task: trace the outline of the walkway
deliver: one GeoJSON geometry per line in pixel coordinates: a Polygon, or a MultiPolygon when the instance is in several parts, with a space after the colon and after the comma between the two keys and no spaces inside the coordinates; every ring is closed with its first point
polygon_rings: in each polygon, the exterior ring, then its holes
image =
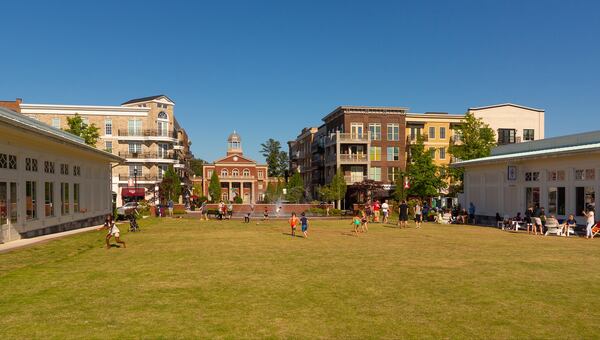
{"type": "Polygon", "coordinates": [[[43,242],[50,240],[64,237],[85,232],[94,230],[102,226],[100,225],[96,226],[88,227],[72,230],[30,238],[27,238],[8,242],[0,245],[0,253],[8,252],[16,249],[33,245],[38,243],[43,242]]]}

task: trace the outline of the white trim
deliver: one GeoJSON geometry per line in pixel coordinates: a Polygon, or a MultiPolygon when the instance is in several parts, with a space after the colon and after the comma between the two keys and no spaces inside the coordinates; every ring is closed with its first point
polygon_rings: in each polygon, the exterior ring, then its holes
{"type": "Polygon", "coordinates": [[[150,107],[135,107],[113,106],[98,106],[76,105],[61,105],[39,104],[25,104],[21,103],[20,105],[21,113],[26,114],[43,114],[72,115],[76,113],[82,115],[94,115],[117,116],[147,116],[150,111],[150,107]]]}
{"type": "Polygon", "coordinates": [[[479,107],[469,108],[468,111],[482,110],[500,107],[509,106],[520,108],[533,111],[540,112],[545,112],[545,110],[543,109],[539,109],[525,106],[511,103],[501,103],[503,104],[498,104],[485,106],[479,107]]]}
{"type": "Polygon", "coordinates": [[[173,159],[159,158],[152,158],[148,159],[138,158],[126,158],[126,162],[129,163],[136,163],[134,164],[141,163],[149,163],[153,164],[158,163],[169,163],[174,164],[178,163],[178,160],[173,159]]]}
{"type": "Polygon", "coordinates": [[[138,141],[158,141],[176,143],[179,141],[175,138],[164,136],[117,136],[113,135],[112,137],[117,140],[138,141]]]}

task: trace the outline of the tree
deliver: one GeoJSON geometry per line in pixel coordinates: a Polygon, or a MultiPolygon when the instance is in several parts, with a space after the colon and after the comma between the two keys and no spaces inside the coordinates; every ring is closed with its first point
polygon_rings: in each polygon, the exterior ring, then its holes
{"type": "Polygon", "coordinates": [[[202,176],[203,172],[203,166],[206,162],[204,160],[195,158],[190,160],[190,166],[195,176],[202,176]]]}
{"type": "Polygon", "coordinates": [[[396,179],[395,180],[395,187],[393,195],[394,199],[398,202],[400,202],[405,199],[406,199],[407,189],[404,188],[404,181],[406,174],[405,172],[400,172],[396,179]]]}
{"type": "Polygon", "coordinates": [[[288,168],[288,157],[286,152],[281,150],[281,143],[278,141],[271,138],[266,141],[267,142],[261,144],[261,152],[263,156],[264,156],[269,168],[268,173],[268,177],[283,177],[286,169],[288,168]]]}
{"type": "Polygon", "coordinates": [[[440,174],[440,168],[435,165],[430,152],[425,150],[424,142],[422,137],[419,137],[416,143],[410,146],[410,160],[407,172],[410,182],[410,187],[407,192],[408,195],[415,196],[422,198],[437,196],[440,190],[446,188],[447,184],[443,177],[440,174]]]}
{"type": "Polygon", "coordinates": [[[303,180],[300,174],[296,171],[290,178],[287,185],[287,193],[286,197],[290,202],[299,203],[302,199],[304,195],[304,187],[303,180]]]}
{"type": "Polygon", "coordinates": [[[320,188],[319,192],[322,198],[327,201],[337,201],[337,208],[341,210],[341,200],[345,197],[347,190],[347,186],[344,177],[342,173],[338,172],[332,179],[331,183],[320,188]]]}
{"type": "Polygon", "coordinates": [[[171,165],[163,175],[163,179],[159,185],[159,191],[162,198],[169,200],[178,201],[180,195],[182,190],[181,181],[179,177],[171,165]]]}
{"type": "Polygon", "coordinates": [[[221,199],[221,185],[218,176],[216,172],[213,172],[211,176],[210,181],[208,188],[208,192],[211,200],[213,202],[215,202],[221,199]]]}
{"type": "Polygon", "coordinates": [[[74,117],[67,117],[67,123],[69,127],[65,131],[80,137],[84,139],[85,143],[95,147],[97,141],[99,137],[99,128],[93,124],[89,125],[83,122],[81,116],[76,113],[74,117]]]}
{"type": "MultiPolygon", "coordinates": [[[[464,122],[454,128],[454,134],[460,136],[460,141],[456,142],[452,141],[448,151],[453,157],[462,160],[468,160],[485,157],[491,155],[491,149],[496,145],[495,132],[481,119],[475,117],[472,113],[468,113],[465,117],[464,122]]],[[[462,191],[463,169],[451,167],[447,169],[448,175],[454,180],[459,182],[460,191],[462,191]]]]}

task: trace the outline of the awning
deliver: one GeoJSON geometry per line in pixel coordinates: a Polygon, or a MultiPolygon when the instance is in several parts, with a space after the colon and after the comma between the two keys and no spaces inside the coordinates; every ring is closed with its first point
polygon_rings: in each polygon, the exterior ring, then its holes
{"type": "Polygon", "coordinates": [[[141,187],[142,188],[123,187],[125,188],[122,188],[122,197],[144,197],[145,195],[145,188],[141,187]]]}

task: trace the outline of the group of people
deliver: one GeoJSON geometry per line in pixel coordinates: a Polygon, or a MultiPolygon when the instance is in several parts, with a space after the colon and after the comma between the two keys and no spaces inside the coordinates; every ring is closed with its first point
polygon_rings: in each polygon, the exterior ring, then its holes
{"type": "MultiPolygon", "coordinates": [[[[513,217],[506,220],[496,213],[496,219],[499,223],[503,223],[507,227],[514,229],[518,225],[524,224],[528,234],[539,235],[537,234],[544,235],[544,229],[547,226],[560,226],[562,235],[568,237],[577,224],[574,214],[570,214],[567,219],[560,223],[554,214],[546,215],[544,207],[537,206],[530,206],[525,212],[524,216],[519,212],[513,217]]],[[[582,213],[586,220],[586,233],[585,237],[590,239],[594,237],[595,215],[593,206],[588,206],[582,213]]]]}
{"type": "Polygon", "coordinates": [[[389,219],[390,210],[390,206],[387,200],[382,203],[380,203],[378,199],[373,202],[367,202],[364,206],[364,210],[362,210],[368,222],[383,223],[388,223],[389,219]]]}

